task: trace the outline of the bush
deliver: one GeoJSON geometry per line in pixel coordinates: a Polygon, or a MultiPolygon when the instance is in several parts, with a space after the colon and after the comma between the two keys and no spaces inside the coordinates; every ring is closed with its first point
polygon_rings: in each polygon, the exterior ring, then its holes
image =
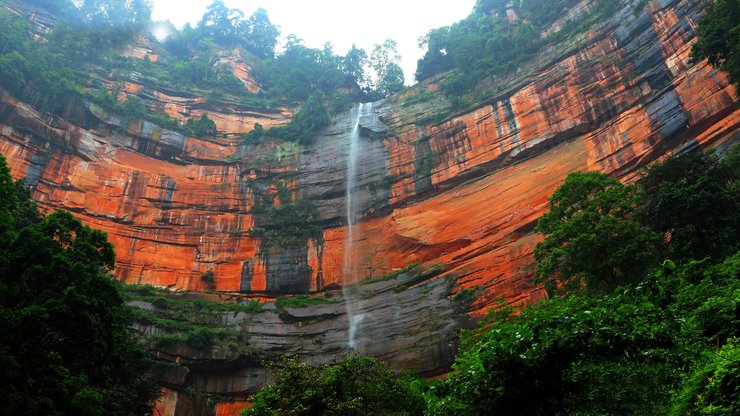
{"type": "Polygon", "coordinates": [[[525,310],[518,316],[484,321],[479,330],[463,334],[463,342],[453,367],[455,371],[447,380],[433,385],[426,395],[430,414],[465,415],[514,414],[528,415],[603,414],[661,414],[670,403],[672,388],[678,383],[677,370],[682,364],[680,350],[674,350],[675,337],[679,332],[679,323],[671,314],[654,303],[644,294],[629,293],[624,295],[590,297],[574,296],[549,300],[525,310]]]}
{"type": "Polygon", "coordinates": [[[673,416],[693,415],[720,416],[730,416],[740,414],[740,362],[740,339],[733,338],[717,352],[709,352],[705,353],[702,361],[688,378],[676,401],[671,413],[673,416]]]}
{"type": "Polygon", "coordinates": [[[253,416],[287,414],[296,416],[325,415],[392,415],[401,416],[422,415],[424,407],[424,403],[419,393],[412,388],[408,378],[397,379],[391,370],[379,360],[367,357],[353,358],[334,365],[313,365],[302,363],[298,360],[285,358],[268,368],[275,381],[251,398],[252,407],[244,410],[241,416],[253,416]]]}

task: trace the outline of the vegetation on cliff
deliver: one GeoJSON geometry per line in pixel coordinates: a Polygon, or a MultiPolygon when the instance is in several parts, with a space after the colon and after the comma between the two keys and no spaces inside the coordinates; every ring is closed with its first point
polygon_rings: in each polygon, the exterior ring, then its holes
{"type": "Polygon", "coordinates": [[[325,105],[326,96],[320,91],[315,91],[301,107],[288,125],[275,127],[265,131],[261,124],[256,124],[254,129],[243,137],[250,141],[257,141],[267,139],[275,139],[285,141],[294,142],[306,145],[311,143],[315,135],[320,129],[329,125],[330,121],[329,115],[325,105]]]}
{"type": "Polygon", "coordinates": [[[47,215],[42,215],[22,182],[13,182],[4,157],[0,154],[0,324],[2,328],[0,347],[3,363],[0,373],[0,400],[6,414],[51,415],[83,414],[88,415],[149,414],[152,400],[157,396],[157,386],[146,376],[150,364],[129,327],[131,322],[128,308],[124,304],[118,285],[108,273],[114,264],[114,250],[104,233],[87,227],[67,212],[60,211],[47,215]]]}
{"type": "Polygon", "coordinates": [[[240,313],[257,314],[263,310],[259,301],[225,302],[209,301],[205,295],[176,293],[148,286],[123,286],[123,292],[125,300],[134,306],[131,310],[133,321],[140,331],[140,340],[148,349],[176,353],[181,352],[184,348],[207,354],[214,348],[235,354],[253,355],[258,353],[249,344],[249,334],[244,331],[221,325],[225,313],[240,313]]]}
{"type": "Polygon", "coordinates": [[[731,81],[735,86],[740,88],[740,0],[716,0],[709,3],[707,13],[700,22],[698,40],[692,47],[691,57],[696,61],[706,59],[711,65],[728,73],[731,81]]]}
{"type": "Polygon", "coordinates": [[[322,234],[322,228],[317,222],[320,217],[314,205],[308,200],[292,197],[291,192],[284,184],[278,183],[276,187],[277,191],[274,199],[269,194],[261,197],[255,204],[252,211],[255,221],[255,225],[250,231],[250,235],[260,239],[262,249],[268,249],[272,247],[304,247],[310,238],[319,238],[322,234]]]}
{"type": "Polygon", "coordinates": [[[90,76],[89,70],[92,65],[101,64],[112,67],[110,63],[116,55],[110,52],[130,43],[134,38],[149,22],[151,7],[145,0],[104,2],[97,0],[85,0],[78,9],[69,1],[34,0],[29,3],[57,13],[59,20],[52,31],[45,35],[44,43],[34,38],[36,29],[26,16],[19,16],[0,9],[0,25],[3,29],[0,39],[0,86],[26,102],[37,107],[42,111],[63,115],[76,100],[84,96],[86,84],[90,76]]]}
{"type": "Polygon", "coordinates": [[[455,70],[443,83],[442,87],[445,93],[451,96],[460,96],[468,92],[485,77],[513,71],[522,63],[550,43],[560,40],[585,27],[612,14],[622,2],[611,0],[597,0],[593,8],[584,12],[584,16],[566,22],[557,30],[546,32],[556,21],[564,16],[566,11],[576,5],[580,0],[536,1],[478,0],[471,14],[466,18],[450,26],[434,29],[421,39],[421,46],[426,47],[426,54],[418,61],[416,80],[421,81],[443,72],[455,70]]]}
{"type": "Polygon", "coordinates": [[[740,257],[736,254],[717,266],[701,261],[686,260],[676,270],[660,269],[649,274],[638,285],[627,285],[607,294],[591,296],[577,294],[561,298],[556,297],[524,310],[520,315],[498,314],[483,323],[480,329],[465,334],[454,368],[456,372],[446,381],[432,385],[426,394],[430,414],[469,415],[502,414],[552,415],[655,414],[694,414],[735,414],[739,397],[736,390],[710,387],[710,378],[719,364],[728,373],[718,385],[737,378],[740,370],[731,355],[722,355],[722,346],[737,344],[740,257]],[[686,406],[674,405],[678,397],[685,397],[686,406]],[[694,407],[705,398],[701,408],[694,407]]]}
{"type": "Polygon", "coordinates": [[[294,359],[285,359],[269,367],[275,382],[251,398],[252,406],[243,412],[242,416],[293,415],[360,415],[418,415],[423,412],[424,403],[420,395],[415,391],[410,377],[396,378],[391,370],[379,360],[367,357],[351,357],[342,362],[334,365],[310,365],[294,359]]]}
{"type": "Polygon", "coordinates": [[[617,180],[596,172],[577,172],[570,175],[550,198],[549,211],[539,220],[536,231],[548,237],[535,248],[535,256],[537,260],[537,275],[550,293],[576,290],[585,284],[589,290],[608,291],[622,284],[639,282],[648,268],[654,265],[661,242],[658,234],[637,220],[635,210],[643,196],[635,186],[623,185],[617,180]]]}

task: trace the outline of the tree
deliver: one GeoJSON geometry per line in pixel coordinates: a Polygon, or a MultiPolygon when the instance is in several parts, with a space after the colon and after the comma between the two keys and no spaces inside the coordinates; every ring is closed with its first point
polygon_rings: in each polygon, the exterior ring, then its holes
{"type": "Polygon", "coordinates": [[[210,80],[208,74],[212,70],[215,63],[219,57],[216,50],[216,46],[212,38],[202,38],[197,42],[196,49],[196,53],[198,58],[198,62],[202,67],[202,71],[203,75],[202,79],[206,82],[210,80]]]}
{"type": "Polygon", "coordinates": [[[364,49],[358,48],[353,44],[351,48],[342,60],[342,67],[343,73],[357,85],[361,88],[368,88],[368,80],[365,73],[365,67],[367,64],[367,54],[364,49]]]}
{"type": "Polygon", "coordinates": [[[549,211],[538,222],[536,231],[545,235],[544,240],[536,246],[534,251],[537,262],[536,274],[538,282],[544,283],[549,293],[571,292],[585,286],[588,291],[595,292],[609,291],[618,285],[638,282],[650,266],[656,262],[659,245],[658,235],[635,219],[634,211],[640,199],[636,187],[622,185],[619,181],[597,172],[577,172],[569,175],[563,184],[553,194],[549,201],[549,211]]]}
{"type": "Polygon", "coordinates": [[[425,54],[417,63],[417,69],[415,73],[415,79],[420,82],[430,77],[435,74],[450,70],[453,66],[453,62],[448,55],[449,39],[451,31],[450,27],[434,28],[424,36],[420,38],[418,43],[419,49],[428,50],[425,54]]]}
{"type": "Polygon", "coordinates": [[[694,62],[704,59],[708,59],[709,64],[728,73],[730,80],[736,87],[740,87],[740,0],[716,0],[710,3],[706,15],[699,21],[698,41],[692,46],[691,57],[694,62]]]}
{"type": "Polygon", "coordinates": [[[203,113],[201,117],[197,120],[192,118],[188,119],[185,125],[186,131],[190,134],[197,137],[215,137],[218,132],[215,122],[209,118],[207,114],[203,113]]]}
{"type": "Polygon", "coordinates": [[[132,31],[143,28],[150,21],[152,6],[150,0],[84,0],[80,7],[80,11],[87,25],[97,31],[102,29],[109,28],[123,29],[132,31]]]}
{"type": "Polygon", "coordinates": [[[357,416],[370,415],[422,415],[424,408],[424,403],[419,393],[413,390],[405,379],[399,379],[379,360],[367,357],[349,358],[342,363],[331,365],[310,365],[295,359],[284,359],[269,368],[275,382],[251,398],[252,407],[244,410],[242,416],[283,415],[353,415],[357,416]]]}
{"type": "Polygon", "coordinates": [[[375,91],[380,97],[387,97],[397,92],[401,91],[404,87],[404,74],[399,64],[402,57],[397,52],[397,45],[395,41],[391,39],[386,39],[383,44],[376,44],[370,56],[369,65],[376,72],[375,91]]]}
{"type": "Polygon", "coordinates": [[[676,259],[687,258],[701,259],[709,255],[716,262],[740,249],[740,241],[737,237],[737,233],[740,228],[740,193],[738,189],[740,178],[736,163],[740,152],[740,145],[734,145],[727,157],[727,162],[721,162],[715,152],[694,152],[670,158],[647,168],[638,184],[645,198],[639,211],[641,221],[663,235],[668,242],[671,255],[676,259]]]}
{"type": "Polygon", "coordinates": [[[291,124],[300,132],[306,132],[299,141],[303,144],[306,144],[313,139],[313,135],[320,129],[328,125],[330,121],[329,116],[324,103],[326,98],[322,91],[317,91],[312,94],[294,117],[291,124]]]}
{"type": "Polygon", "coordinates": [[[114,265],[114,250],[103,232],[91,229],[67,212],[60,211],[42,217],[22,185],[13,183],[4,158],[0,154],[0,324],[3,329],[0,339],[0,356],[3,364],[0,368],[0,401],[7,414],[50,415],[78,414],[93,415],[129,415],[150,413],[152,401],[157,395],[156,385],[145,376],[149,366],[129,327],[129,312],[124,303],[116,283],[107,273],[114,265]]]}
{"type": "Polygon", "coordinates": [[[675,338],[680,331],[677,316],[655,304],[649,295],[633,289],[618,295],[604,296],[574,296],[550,299],[524,310],[517,316],[499,313],[483,321],[479,329],[465,333],[453,367],[454,371],[447,380],[433,384],[425,395],[428,405],[427,414],[471,416],[479,415],[600,415],[665,414],[671,402],[671,393],[680,380],[675,369],[683,365],[681,350],[675,347],[675,338]]]}
{"type": "Polygon", "coordinates": [[[245,47],[253,52],[261,58],[273,58],[275,53],[275,48],[277,44],[277,39],[280,33],[278,27],[271,22],[267,14],[266,10],[262,8],[258,8],[244,23],[247,27],[246,36],[244,40],[245,47]]]}
{"type": "Polygon", "coordinates": [[[207,37],[211,38],[216,42],[223,45],[227,45],[233,43],[237,38],[237,34],[239,25],[244,16],[242,11],[238,9],[229,9],[222,0],[217,0],[208,6],[206,11],[198,25],[199,30],[207,37]]]}
{"type": "Polygon", "coordinates": [[[0,55],[0,77],[2,80],[3,87],[13,94],[21,95],[26,85],[27,71],[28,61],[17,51],[15,51],[4,55],[0,55]]]}
{"type": "Polygon", "coordinates": [[[740,414],[740,391],[738,387],[740,383],[740,339],[734,338],[717,353],[705,353],[704,360],[690,376],[672,410],[671,415],[677,416],[690,415],[707,415],[728,416],[740,414]]]}

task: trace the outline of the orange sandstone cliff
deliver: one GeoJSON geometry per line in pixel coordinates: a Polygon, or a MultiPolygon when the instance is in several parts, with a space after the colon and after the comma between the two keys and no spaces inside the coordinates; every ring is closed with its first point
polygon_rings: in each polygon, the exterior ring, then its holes
{"type": "MultiPolygon", "coordinates": [[[[723,74],[703,63],[691,64],[688,57],[702,11],[700,0],[653,0],[640,10],[628,5],[611,18],[566,41],[551,45],[512,74],[488,79],[478,88],[476,104],[440,118],[450,105],[432,80],[374,105],[360,120],[362,151],[355,194],[360,220],[353,233],[352,255],[346,256],[348,233],[346,217],[346,178],[353,114],[339,114],[309,148],[289,143],[244,143],[236,135],[250,131],[257,122],[266,127],[288,123],[291,111],[211,104],[192,94],[147,89],[131,79],[123,92],[159,100],[170,115],[183,120],[207,112],[220,130],[217,138],[188,137],[145,121],[125,124],[90,103],[78,108],[74,123],[43,114],[3,93],[0,103],[0,150],[8,159],[14,175],[26,178],[43,207],[67,209],[90,225],[106,231],[117,252],[116,278],[129,283],[150,284],[175,290],[204,290],[209,284],[200,277],[211,269],[215,277],[213,289],[229,297],[272,297],[279,294],[330,291],[362,279],[359,313],[365,317],[360,352],[382,357],[398,368],[413,368],[430,374],[444,370],[454,355],[454,338],[466,314],[479,315],[500,296],[510,303],[528,304],[545,296],[532,282],[533,248],[540,239],[532,229],[546,209],[548,197],[571,171],[598,170],[626,181],[634,180],[641,166],[687,147],[722,148],[737,140],[740,118],[737,93],[723,74]],[[323,235],[297,246],[261,249],[259,240],[251,236],[255,200],[277,183],[287,186],[295,198],[310,199],[319,209],[323,235]],[[455,293],[464,293],[463,288],[475,288],[474,302],[456,302],[455,293]],[[375,279],[414,264],[414,268],[387,280],[375,279]]],[[[345,350],[350,323],[341,294],[336,303],[302,309],[268,310],[263,314],[225,317],[222,322],[250,333],[250,346],[263,351],[299,354],[324,363],[345,350]]],[[[163,351],[160,358],[185,366],[166,377],[167,393],[159,404],[164,415],[176,408],[185,415],[200,403],[176,389],[185,386],[242,399],[266,380],[258,360],[216,351],[205,355],[184,351],[163,351]]],[[[224,55],[224,61],[238,69],[237,74],[253,91],[258,89],[238,51],[224,55]]],[[[219,404],[219,412],[226,414],[239,405],[219,404]]]]}

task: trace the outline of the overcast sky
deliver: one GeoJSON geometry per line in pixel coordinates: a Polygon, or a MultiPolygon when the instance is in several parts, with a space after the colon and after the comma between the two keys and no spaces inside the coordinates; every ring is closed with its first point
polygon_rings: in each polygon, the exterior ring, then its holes
{"type": "MultiPolygon", "coordinates": [[[[431,29],[451,24],[466,17],[472,9],[476,0],[376,0],[364,2],[355,2],[343,0],[224,0],[228,8],[240,8],[248,17],[258,6],[266,9],[272,22],[280,27],[282,37],[292,33],[303,39],[307,46],[321,48],[326,41],[333,43],[335,54],[344,55],[353,43],[369,52],[375,43],[381,43],[388,38],[396,40],[399,52],[403,58],[402,66],[408,83],[412,82],[417,60],[424,54],[417,47],[418,39],[431,29]]],[[[212,0],[153,0],[153,20],[169,20],[179,28],[187,22],[194,24],[199,20],[212,0]]]]}

